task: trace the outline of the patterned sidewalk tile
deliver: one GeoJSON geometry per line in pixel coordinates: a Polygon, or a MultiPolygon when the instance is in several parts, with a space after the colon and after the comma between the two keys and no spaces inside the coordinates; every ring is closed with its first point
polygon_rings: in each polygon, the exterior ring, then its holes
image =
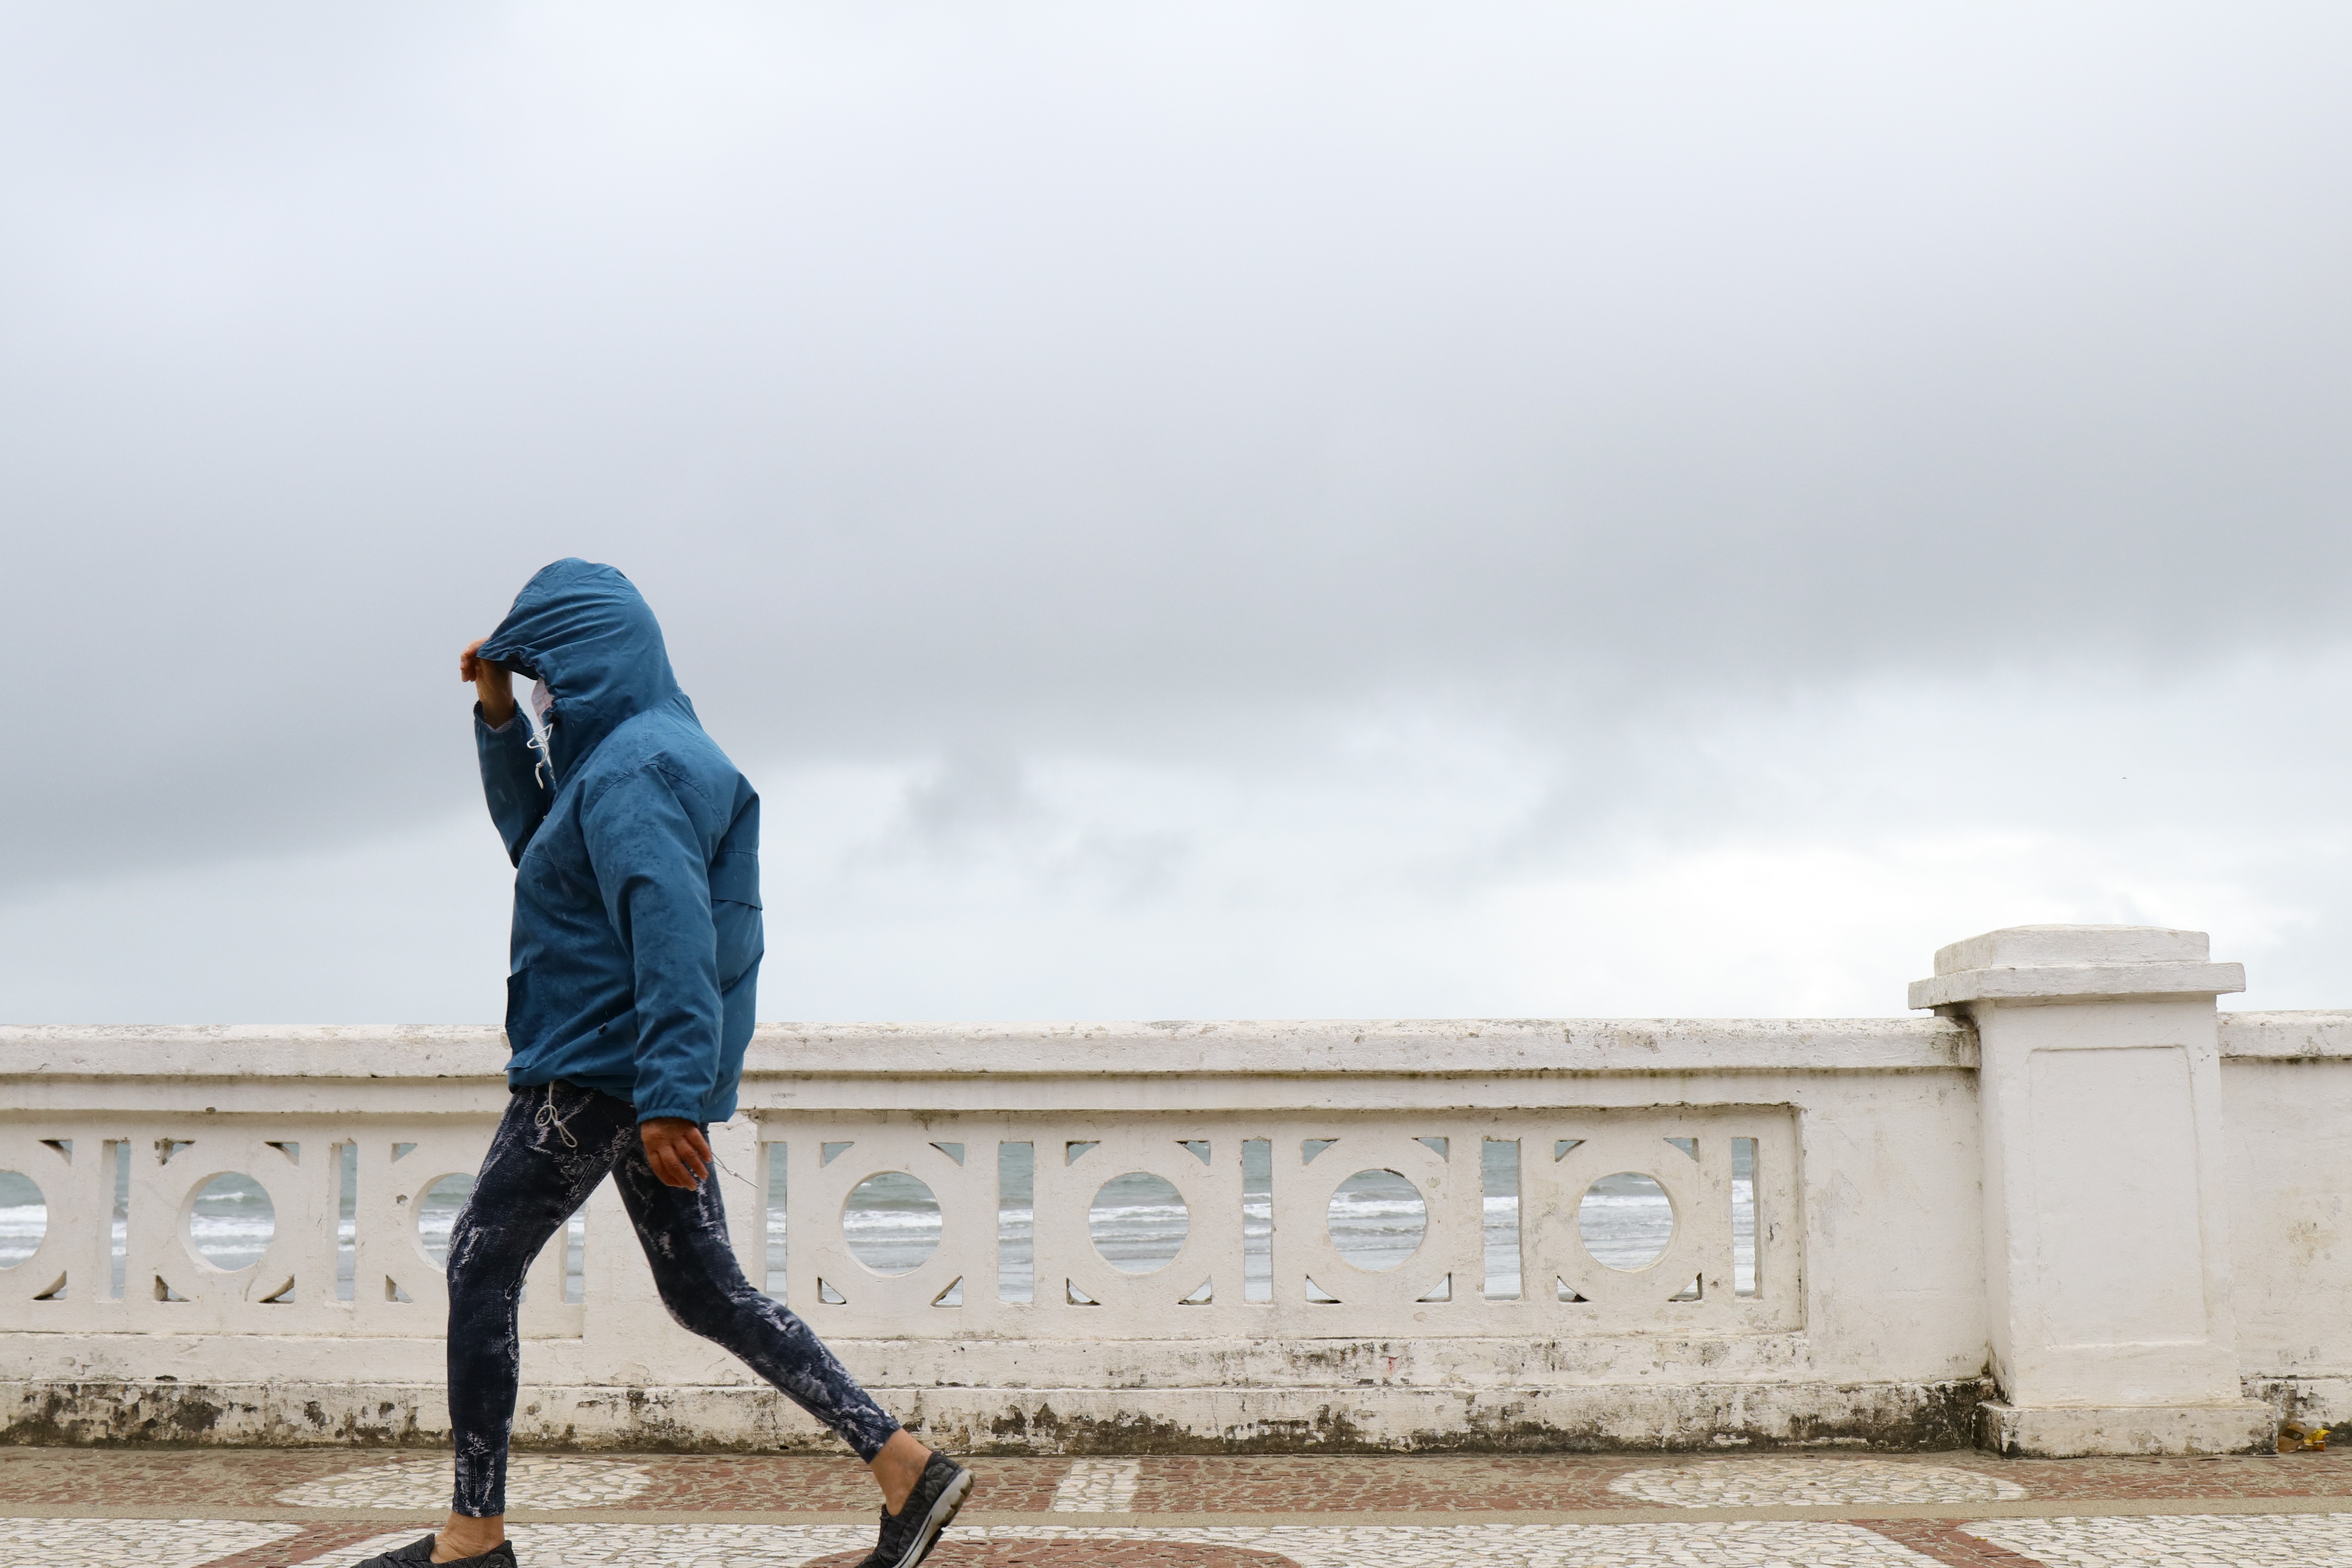
{"type": "Polygon", "coordinates": [[[1974,1522],[1965,1525],[1966,1532],[2051,1568],[2338,1568],[2352,1563],[2352,1514],[2026,1518],[1974,1522]]]}
{"type": "Polygon", "coordinates": [[[1969,1453],[1913,1456],[1744,1456],[1720,1458],[1627,1455],[1155,1457],[1143,1460],[1133,1505],[1137,1511],[1353,1512],[1411,1510],[1431,1512],[1609,1510],[1644,1507],[1758,1506],[1764,1502],[1845,1504],[1982,1501],[2037,1495],[2035,1482],[2014,1462],[1969,1453]]]}
{"type": "Polygon", "coordinates": [[[252,1503],[293,1485],[385,1462],[386,1455],[363,1449],[215,1449],[171,1450],[46,1447],[0,1450],[0,1513],[13,1505],[53,1507],[109,1504],[131,1499],[156,1507],[252,1503]]]}
{"type": "MultiPolygon", "coordinates": [[[[1242,1546],[1165,1541],[1091,1541],[1056,1542],[1009,1539],[969,1542],[950,1539],[926,1558],[922,1568],[1298,1568],[1290,1559],[1242,1546]]],[[[812,1560],[807,1568],[856,1568],[864,1559],[863,1550],[812,1560]]]]}
{"type": "MultiPolygon", "coordinates": [[[[380,1532],[377,1524],[320,1523],[291,1527],[292,1532],[253,1547],[209,1561],[204,1568],[290,1568],[380,1532]]],[[[412,1531],[412,1540],[422,1531],[412,1531]]]]}
{"type": "Polygon", "coordinates": [[[1068,1472],[1057,1485],[1051,1503],[1051,1512],[1125,1512],[1132,1510],[1142,1464],[1139,1459],[1080,1458],[1071,1462],[1068,1472]]]}
{"type": "MultiPolygon", "coordinates": [[[[653,1483],[644,1465],[612,1459],[524,1455],[509,1457],[506,1500],[510,1509],[559,1509],[619,1505],[639,1498],[653,1483]]],[[[375,1465],[280,1490],[274,1500],[288,1507],[431,1510],[448,1506],[454,1476],[447,1456],[435,1455],[375,1465]]]]}
{"type": "MultiPolygon", "coordinates": [[[[447,1506],[452,1463],[446,1450],[396,1454],[352,1448],[164,1450],[0,1449],[0,1516],[14,1507],[111,1506],[131,1499],[152,1508],[180,1505],[247,1506],[263,1500],[286,1507],[439,1509],[447,1506]]],[[[856,1458],[772,1455],[554,1456],[522,1453],[510,1462],[512,1504],[516,1509],[597,1505],[550,1500],[524,1478],[570,1476],[582,1482],[593,1472],[568,1467],[616,1465],[644,1477],[642,1488],[601,1500],[603,1506],[683,1511],[861,1511],[876,1505],[878,1495],[869,1473],[856,1458]]],[[[1056,1458],[991,1458],[977,1462],[982,1493],[974,1506],[1011,1511],[1046,1511],[1073,1461],[1056,1458]]]]}
{"type": "Polygon", "coordinates": [[[194,1568],[297,1535],[299,1526],[227,1521],[64,1520],[0,1520],[0,1552],[13,1561],[60,1568],[194,1568]]]}
{"type": "Polygon", "coordinates": [[[1858,1521],[1854,1521],[1950,1568],[2044,1568],[2034,1559],[2023,1556],[1969,1532],[1956,1522],[1943,1520],[1858,1521]]]}
{"type": "Polygon", "coordinates": [[[2027,1491],[2017,1483],[1977,1470],[1946,1466],[1860,1458],[1781,1458],[1760,1457],[1633,1470],[1611,1481],[1608,1489],[1635,1502],[1694,1508],[1957,1503],[2023,1499],[2027,1491]]]}
{"type": "MultiPolygon", "coordinates": [[[[1937,1561],[1874,1531],[1843,1523],[1707,1523],[1624,1525],[1286,1526],[1160,1529],[1057,1525],[1042,1523],[953,1531],[929,1563],[982,1568],[1076,1568],[1081,1563],[1157,1568],[1921,1568],[1937,1561]]],[[[518,1527],[511,1532],[522,1568],[849,1568],[872,1548],[872,1531],[850,1526],[717,1525],[543,1525],[518,1527]]],[[[318,1558],[313,1568],[344,1568],[411,1537],[390,1533],[318,1558]]]]}
{"type": "MultiPolygon", "coordinates": [[[[1842,1466],[1862,1467],[1885,1491],[1875,1495],[1855,1489],[1851,1506],[1914,1501],[1961,1504],[1973,1499],[2178,1500],[2352,1496],[2352,1449],[2290,1456],[2014,1460],[1974,1451],[1904,1455],[1789,1455],[1688,1456],[1633,1455],[1152,1457],[1144,1459],[1134,1507],[1141,1512],[1218,1511],[1349,1512],[1404,1509],[1430,1511],[1568,1510],[1676,1505],[1632,1498],[1614,1484],[1635,1473],[1687,1472],[1695,1486],[1737,1476],[1733,1467],[1802,1465],[1833,1483],[1842,1466]],[[1916,1484],[1921,1490],[1976,1486],[1954,1475],[1979,1477],[1990,1489],[1963,1496],[1918,1496],[1899,1471],[1907,1468],[1934,1473],[1916,1484]]],[[[1645,1486],[1672,1485],[1653,1478],[1645,1486]]]]}
{"type": "Polygon", "coordinates": [[[2352,1447],[2340,1447],[2323,1453],[2206,1458],[2113,1458],[2062,1460],[2003,1460],[1988,1455],[1933,1456],[1937,1460],[1968,1464],[2013,1480],[2035,1499],[2160,1500],[2352,1495],[2352,1447]]]}

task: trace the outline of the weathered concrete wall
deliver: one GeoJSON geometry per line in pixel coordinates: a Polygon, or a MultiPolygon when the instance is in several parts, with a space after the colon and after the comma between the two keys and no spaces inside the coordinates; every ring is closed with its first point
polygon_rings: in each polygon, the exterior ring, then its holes
{"type": "MultiPolygon", "coordinates": [[[[770,1160],[792,1160],[791,1300],[897,1409],[978,1447],[1356,1447],[1951,1440],[1955,1389],[1974,1390],[1983,1364],[1969,1031],[1934,1018],[1853,1023],[1509,1022],[762,1029],[751,1055],[741,1116],[716,1133],[730,1208],[762,1205],[770,1160]],[[874,1276],[840,1245],[841,1198],[866,1173],[916,1172],[939,1194],[948,1222],[938,1255],[910,1276],[874,1276]],[[1319,1233],[1331,1188],[1353,1170],[1407,1172],[1428,1202],[1429,1233],[1409,1268],[1386,1277],[1355,1268],[1319,1233]],[[1086,1207],[1103,1177],[1130,1169],[1164,1174],[1191,1207],[1192,1231],[1176,1262],[1144,1277],[1108,1271],[1087,1241],[1086,1207]],[[1572,1215],[1585,1184],[1617,1169],[1654,1173],[1676,1203],[1676,1237],[1664,1259],[1635,1274],[1603,1268],[1581,1250],[1572,1215]],[[1035,1300],[997,1300],[994,1144],[1008,1140],[1045,1152],[1092,1142],[1086,1166],[1037,1159],[1035,1300]],[[1477,1150],[1490,1137],[1521,1147],[1525,1299],[1486,1300],[1477,1150]],[[1249,1138],[1276,1147],[1274,1300],[1243,1298],[1240,1152],[1249,1138]],[[1732,1275],[1731,1138],[1757,1141],[1761,1285],[1743,1297],[1732,1275]],[[1207,1304],[1182,1302],[1204,1279],[1224,1282],[1207,1304]],[[961,1280],[961,1308],[932,1305],[961,1280]]],[[[413,1199],[441,1173],[469,1169],[504,1099],[496,1031],[0,1030],[0,1073],[10,1086],[0,1163],[36,1172],[51,1197],[53,1245],[15,1271],[0,1310],[19,1435],[192,1441],[430,1441],[442,1432],[439,1277],[416,1247],[413,1199]],[[247,1171],[271,1192],[280,1234],[260,1264],[228,1276],[193,1258],[182,1226],[192,1191],[215,1169],[247,1171]],[[102,1279],[110,1173],[85,1157],[119,1143],[135,1156],[125,1296],[93,1300],[72,1279],[102,1279]],[[310,1156],[348,1141],[360,1146],[358,1299],[334,1300],[331,1163],[310,1156]]],[[[551,1288],[527,1308],[525,1436],[548,1443],[821,1443],[802,1415],[666,1319],[609,1189],[589,1205],[587,1300],[566,1308],[551,1288]]],[[[765,1276],[762,1227],[736,1226],[748,1271],[765,1276]]]]}
{"type": "MultiPolygon", "coordinates": [[[[2012,1082],[2031,1086],[2047,1050],[2117,1049],[2061,1063],[2077,1078],[2176,1047],[2208,1076],[2149,1114],[2219,1117],[2228,1158],[2206,1163],[2227,1218],[2162,1221],[2218,1252],[2150,1262],[2205,1281],[2202,1356],[2224,1355],[2257,1397],[2328,1415],[2352,1412],[2352,1330],[2294,1301],[2341,1298],[2352,1255],[2335,1176],[2352,1110],[2352,1015],[2214,1015],[2200,937],[2035,928],[1948,949],[1925,1001],[1949,1016],[1832,1021],[1486,1021],[1150,1025],[762,1026],[748,1061],[742,1113],[713,1135],[746,1271],[767,1277],[762,1206],[774,1161],[789,1170],[789,1300],[896,1411],[959,1447],[1003,1451],[1423,1449],[1991,1442],[2017,1452],[2059,1451],[2123,1431],[2127,1448],[2252,1447],[2270,1414],[2234,1396],[2141,1398],[2097,1368],[2179,1354],[2130,1342],[2085,1359],[2019,1303],[2018,1264],[2064,1274],[2070,1261],[2011,1247],[1997,1268],[1985,1237],[2063,1236],[2089,1170],[2065,1163],[2063,1126],[1988,1142],[1977,1020],[1995,1016],[2012,1082]],[[858,1180],[896,1169],[930,1184],[946,1221],[936,1253],[903,1276],[867,1270],[843,1244],[842,1201],[858,1180]],[[1088,1239],[1087,1205],[1106,1176],[1158,1173],[1179,1190],[1192,1224],[1176,1260],[1147,1275],[1111,1270],[1088,1239]],[[1366,1168],[1401,1173],[1424,1199],[1427,1234],[1406,1267],[1367,1272],[1332,1249],[1323,1216],[1337,1183],[1366,1168]],[[1573,1216],[1587,1184],[1617,1170],[1652,1174],[1675,1205],[1675,1239],[1650,1268],[1606,1269],[1583,1248],[1573,1216]],[[1479,1150],[1487,1139],[1518,1146],[1523,1297],[1485,1298],[1479,1150]],[[996,1144],[1034,1152],[1035,1299],[999,1300],[996,1144]],[[1242,1149],[1260,1139],[1273,1151],[1273,1299],[1245,1297],[1242,1149]],[[1733,1139],[1754,1140],[1757,1288],[1738,1288],[1731,1223],[1733,1139]],[[1986,1380],[2000,1344],[2075,1391],[2053,1404],[1986,1380]]],[[[506,1100],[495,1029],[0,1029],[0,1163],[42,1183],[51,1220],[40,1254],[0,1276],[0,1418],[15,1441],[432,1443],[444,1440],[440,1276],[418,1243],[415,1198],[441,1173],[471,1170],[506,1100]],[[193,1194],[215,1171],[247,1172],[270,1193],[278,1229],[261,1262],[230,1274],[194,1255],[185,1229],[193,1194]],[[337,1300],[335,1219],[342,1144],[358,1156],[355,1299],[337,1300]],[[111,1293],[109,1230],[118,1148],[133,1169],[121,1296],[111,1293]]],[[[527,1305],[521,1442],[584,1447],[832,1447],[800,1412],[667,1319],[608,1185],[587,1206],[585,1300],[564,1303],[558,1248],[542,1256],[527,1305]]],[[[2089,1298],[2061,1279],[2034,1285],[2076,1310],[2089,1298]]]]}
{"type": "MultiPolygon", "coordinates": [[[[1989,1382],[1971,1378],[1941,1384],[1710,1383],[1507,1390],[1168,1388],[1149,1394],[1099,1388],[877,1387],[883,1401],[914,1429],[961,1452],[1020,1454],[1549,1451],[1812,1447],[1938,1449],[1967,1446],[1989,1382]]],[[[449,1440],[446,1402],[438,1384],[132,1384],[98,1381],[0,1384],[7,1440],[20,1443],[442,1446],[449,1440]]],[[[572,1449],[840,1451],[839,1442],[764,1387],[550,1385],[526,1386],[514,1434],[518,1446],[572,1449]]]]}
{"type": "Polygon", "coordinates": [[[2352,1298],[2352,1012],[2223,1014],[2223,1112],[2230,1162],[2230,1231],[2236,1281],[2240,1368],[2249,1392],[2289,1415],[2324,1425],[2352,1419],[2352,1318],[2334,1304],[2352,1298]]]}

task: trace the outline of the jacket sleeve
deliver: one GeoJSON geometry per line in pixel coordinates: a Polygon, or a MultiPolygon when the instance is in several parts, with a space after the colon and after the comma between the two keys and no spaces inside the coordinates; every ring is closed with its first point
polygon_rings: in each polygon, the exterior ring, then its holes
{"type": "Polygon", "coordinates": [[[519,711],[502,728],[493,729],[485,722],[476,704],[475,734],[485,794],[489,811],[513,863],[518,864],[546,814],[552,797],[552,782],[544,767],[544,754],[531,747],[532,730],[529,720],[519,711]]]}
{"type": "Polygon", "coordinates": [[[718,1078],[721,1051],[722,1010],[706,848],[678,783],[650,763],[613,783],[582,815],[583,839],[608,918],[633,965],[637,1039],[635,1101],[639,1121],[670,1116],[699,1121],[718,1078]]]}

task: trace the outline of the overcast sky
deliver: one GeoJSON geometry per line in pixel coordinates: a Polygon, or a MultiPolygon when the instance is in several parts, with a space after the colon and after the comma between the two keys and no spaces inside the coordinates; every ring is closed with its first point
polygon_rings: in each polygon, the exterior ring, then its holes
{"type": "Polygon", "coordinates": [[[1940,943],[1998,925],[2075,920],[2191,925],[2251,970],[2246,1006],[2352,1005],[2346,694],[2352,677],[2352,10],[2326,5],[1072,4],[110,5],[59,3],[0,9],[0,637],[10,668],[0,781],[0,1021],[497,1022],[510,872],[481,806],[457,655],[552,557],[614,563],[647,593],[705,722],[764,794],[767,1018],[1895,1014],[1940,943]]]}

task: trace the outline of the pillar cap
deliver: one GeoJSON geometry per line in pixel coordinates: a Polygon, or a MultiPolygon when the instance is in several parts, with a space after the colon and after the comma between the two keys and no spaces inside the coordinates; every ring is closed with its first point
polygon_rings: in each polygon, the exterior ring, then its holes
{"type": "Polygon", "coordinates": [[[1973,1002],[2056,1003],[2148,996],[2210,996],[2244,990],[2242,964],[2210,963],[2208,933],[2158,927],[2111,925],[2042,925],[2003,928],[1948,945],[1936,954],[1936,975],[1909,985],[1909,1006],[1919,1010],[1973,1002]]]}

